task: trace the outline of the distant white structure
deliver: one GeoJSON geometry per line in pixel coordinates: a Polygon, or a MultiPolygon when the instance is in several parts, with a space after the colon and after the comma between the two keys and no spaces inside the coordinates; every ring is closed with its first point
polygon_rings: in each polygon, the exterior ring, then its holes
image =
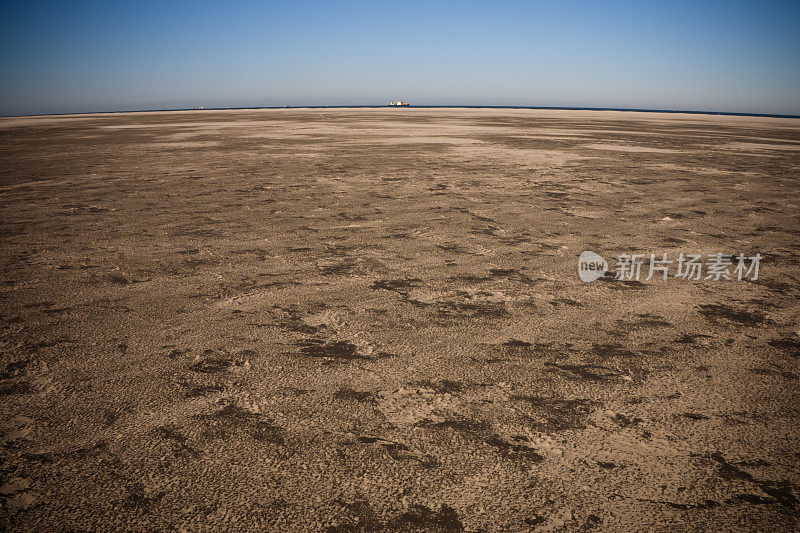
{"type": "Polygon", "coordinates": [[[411,105],[407,102],[399,101],[390,101],[389,105],[392,106],[407,106],[411,105]]]}

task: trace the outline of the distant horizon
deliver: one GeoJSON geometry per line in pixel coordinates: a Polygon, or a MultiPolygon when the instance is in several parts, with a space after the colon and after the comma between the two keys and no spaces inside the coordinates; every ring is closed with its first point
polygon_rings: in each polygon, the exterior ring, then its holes
{"type": "MultiPolygon", "coordinates": [[[[502,105],[440,104],[410,104],[407,108],[428,109],[442,108],[463,109],[521,109],[540,110],[611,111],[641,113],[647,113],[713,115],[774,118],[785,118],[800,119],[800,114],[764,113],[712,110],[621,107],[564,106],[530,105],[502,105]]],[[[384,104],[352,104],[348,105],[308,104],[300,104],[240,106],[207,106],[125,109],[23,114],[16,114],[0,115],[0,118],[48,117],[57,116],[115,114],[160,112],[211,111],[305,109],[378,109],[382,108],[393,109],[399,109],[395,106],[389,106],[388,101],[384,104]]]]}
{"type": "Polygon", "coordinates": [[[661,2],[569,0],[423,1],[378,4],[364,0],[239,2],[229,5],[208,0],[145,0],[135,3],[93,1],[35,1],[10,4],[0,20],[0,116],[15,116],[202,107],[215,108],[378,105],[398,97],[417,105],[452,105],[687,110],[766,115],[800,115],[800,3],[787,0],[722,0],[661,2]]]}

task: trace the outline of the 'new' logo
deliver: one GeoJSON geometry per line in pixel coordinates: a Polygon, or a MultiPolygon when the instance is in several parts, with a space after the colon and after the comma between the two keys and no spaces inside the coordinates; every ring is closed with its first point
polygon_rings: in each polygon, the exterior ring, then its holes
{"type": "Polygon", "coordinates": [[[580,279],[584,282],[590,282],[598,279],[604,276],[608,269],[608,264],[603,257],[591,251],[584,251],[579,255],[578,266],[578,274],[580,279]]]}

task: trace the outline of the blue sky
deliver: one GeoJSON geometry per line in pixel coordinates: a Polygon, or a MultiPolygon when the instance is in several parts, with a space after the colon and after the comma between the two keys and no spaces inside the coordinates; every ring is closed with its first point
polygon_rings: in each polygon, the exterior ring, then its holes
{"type": "Polygon", "coordinates": [[[768,113],[800,114],[800,2],[645,2],[558,1],[366,2],[263,2],[143,1],[135,2],[6,2],[0,21],[0,115],[187,107],[381,104],[399,98],[417,104],[571,106],[683,109],[768,113]]]}

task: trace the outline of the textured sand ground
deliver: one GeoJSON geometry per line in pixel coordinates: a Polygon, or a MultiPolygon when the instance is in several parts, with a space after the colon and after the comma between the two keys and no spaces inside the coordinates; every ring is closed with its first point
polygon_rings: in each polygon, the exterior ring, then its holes
{"type": "Polygon", "coordinates": [[[185,529],[500,531],[669,528],[792,530],[796,525],[800,484],[800,302],[800,121],[734,117],[520,110],[286,110],[133,114],[0,119],[2,426],[1,527],[16,530],[185,529]],[[579,281],[576,256],[588,248],[612,258],[620,253],[762,253],[761,279],[754,281],[579,281]]]}

